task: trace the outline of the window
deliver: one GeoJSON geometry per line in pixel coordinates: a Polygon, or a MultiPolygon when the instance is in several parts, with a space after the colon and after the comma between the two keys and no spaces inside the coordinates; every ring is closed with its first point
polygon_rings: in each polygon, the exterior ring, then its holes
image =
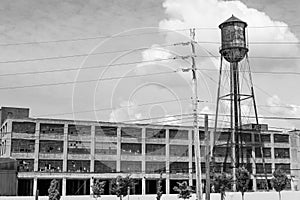
{"type": "Polygon", "coordinates": [[[40,141],[40,143],[39,148],[40,146],[39,152],[42,153],[63,153],[63,141],[56,141],[52,140],[51,142],[51,140],[45,141],[47,140],[44,140],[40,141]]]}
{"type": "Polygon", "coordinates": [[[165,138],[166,136],[166,130],[164,129],[153,129],[147,128],[146,131],[146,138],[150,139],[155,138],[165,138]]]}
{"type": "Polygon", "coordinates": [[[15,153],[33,153],[35,149],[35,141],[33,140],[27,140],[17,139],[13,139],[12,142],[12,152],[15,153]]]}
{"type": "Polygon", "coordinates": [[[121,146],[121,154],[137,155],[140,155],[141,154],[141,150],[142,146],[141,144],[127,143],[122,143],[121,146]]]}
{"type": "Polygon", "coordinates": [[[98,136],[113,137],[117,137],[117,127],[103,126],[96,126],[95,129],[95,135],[98,136]]]}
{"type": "Polygon", "coordinates": [[[95,172],[102,173],[109,173],[116,172],[116,161],[100,161],[96,160],[95,163],[95,172]]]}
{"type": "MultiPolygon", "coordinates": [[[[257,163],[256,166],[256,174],[264,174],[264,172],[263,163],[257,163]]],[[[272,164],[270,163],[265,163],[265,172],[268,174],[272,174],[272,164]]]]}
{"type": "Polygon", "coordinates": [[[12,122],[12,132],[15,133],[23,133],[34,134],[35,132],[36,124],[32,122],[12,122]]]}
{"type": "Polygon", "coordinates": [[[188,140],[188,131],[186,130],[180,130],[174,129],[170,129],[169,132],[169,138],[172,139],[179,139],[188,140]]]}
{"type": "Polygon", "coordinates": [[[215,147],[214,154],[216,157],[225,157],[226,155],[230,157],[231,155],[231,148],[229,147],[215,147]]]}
{"type": "Polygon", "coordinates": [[[142,129],[140,128],[124,127],[121,130],[121,136],[123,137],[130,138],[134,138],[141,139],[142,133],[142,129]]]}
{"type": "Polygon", "coordinates": [[[40,133],[44,134],[48,134],[51,133],[63,135],[64,133],[64,124],[49,124],[41,123],[40,126],[40,133]]]}
{"type": "Polygon", "coordinates": [[[290,164],[286,163],[275,163],[275,170],[279,168],[283,170],[285,173],[290,174],[291,172],[290,168],[290,164]]]}
{"type": "Polygon", "coordinates": [[[232,173],[232,167],[231,163],[226,163],[216,162],[215,165],[215,172],[217,173],[221,173],[222,171],[222,170],[227,173],[232,173]]]}
{"type": "Polygon", "coordinates": [[[116,155],[117,153],[117,143],[115,142],[96,142],[95,147],[95,152],[96,154],[111,155],[116,155]]]}
{"type": "Polygon", "coordinates": [[[72,135],[76,136],[81,135],[91,135],[91,126],[81,125],[70,125],[69,123],[68,128],[68,135],[72,135]]]}
{"type": "Polygon", "coordinates": [[[34,170],[34,160],[32,159],[17,159],[17,166],[18,172],[33,172],[34,170]]]}
{"type": "Polygon", "coordinates": [[[143,171],[141,169],[141,165],[142,165],[141,161],[121,161],[121,172],[128,173],[135,172],[139,172],[143,171]]]}
{"type": "Polygon", "coordinates": [[[61,160],[39,160],[38,167],[39,165],[39,171],[48,172],[60,172],[62,171],[63,161],[61,160]]]}
{"type": "MultiPolygon", "coordinates": [[[[201,162],[201,172],[202,174],[206,172],[206,170],[205,163],[203,162],[201,162]]],[[[193,173],[196,173],[196,169],[195,162],[193,162],[192,165],[192,169],[193,173]]]]}
{"type": "Polygon", "coordinates": [[[90,142],[80,141],[69,141],[68,144],[68,153],[73,154],[90,154],[90,142]]]}
{"type": "Polygon", "coordinates": [[[187,157],[188,155],[188,149],[189,151],[188,145],[170,145],[170,156],[180,156],[187,157]]]}
{"type": "Polygon", "coordinates": [[[170,173],[188,173],[189,169],[188,164],[188,162],[173,162],[171,163],[170,164],[170,173]]]}
{"type": "Polygon", "coordinates": [[[166,149],[165,150],[165,145],[163,144],[146,144],[146,155],[165,155],[166,149]]]}
{"type": "Polygon", "coordinates": [[[90,161],[88,160],[68,160],[67,163],[67,171],[70,172],[89,172],[90,170],[90,161]]]}
{"type": "Polygon", "coordinates": [[[166,163],[164,162],[148,162],[147,160],[146,165],[146,173],[156,173],[165,172],[166,170],[166,163]]]}
{"type": "Polygon", "coordinates": [[[259,136],[260,138],[261,136],[261,142],[267,143],[268,141],[268,143],[272,141],[271,140],[270,134],[265,134],[259,133],[261,134],[255,134],[254,138],[255,136],[255,142],[260,142],[259,136]]]}
{"type": "Polygon", "coordinates": [[[218,138],[217,136],[216,140],[221,141],[226,141],[230,140],[231,136],[231,132],[220,132],[222,133],[217,133],[218,138]]]}
{"type": "MultiPolygon", "coordinates": [[[[263,152],[264,158],[271,158],[271,148],[263,148],[263,152]]],[[[257,158],[261,158],[262,157],[261,152],[261,148],[260,147],[256,147],[255,150],[255,155],[257,158]]]]}
{"type": "Polygon", "coordinates": [[[246,143],[249,142],[253,141],[252,140],[251,135],[250,133],[242,133],[241,136],[242,141],[246,143]]]}
{"type": "Polygon", "coordinates": [[[288,148],[275,148],[274,150],[275,156],[275,158],[290,158],[290,149],[288,148]]]}
{"type": "Polygon", "coordinates": [[[274,134],[274,143],[289,143],[289,135],[278,134],[274,134]]]}

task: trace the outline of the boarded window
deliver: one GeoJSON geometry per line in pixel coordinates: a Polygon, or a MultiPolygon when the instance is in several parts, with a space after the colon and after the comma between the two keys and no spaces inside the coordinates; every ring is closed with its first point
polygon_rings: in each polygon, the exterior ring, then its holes
{"type": "Polygon", "coordinates": [[[164,129],[153,129],[147,128],[146,131],[146,138],[152,139],[153,138],[165,138],[166,136],[166,130],[164,129]]]}
{"type": "Polygon", "coordinates": [[[102,173],[109,173],[116,172],[116,161],[102,161],[96,160],[95,163],[95,172],[102,173]]]}
{"type": "Polygon", "coordinates": [[[163,155],[167,154],[164,152],[166,152],[165,145],[163,144],[146,144],[146,155],[163,155]]]}
{"type": "Polygon", "coordinates": [[[12,132],[17,133],[23,133],[34,134],[35,132],[36,124],[32,122],[12,122],[12,132]]]}
{"type": "Polygon", "coordinates": [[[44,140],[40,141],[40,147],[39,152],[42,153],[63,153],[63,141],[47,140],[44,140]]]}
{"type": "Polygon", "coordinates": [[[95,129],[95,135],[98,136],[113,137],[117,137],[117,127],[103,126],[96,126],[95,129]]]}
{"type": "Polygon", "coordinates": [[[27,140],[17,139],[13,139],[12,142],[12,152],[15,153],[33,153],[35,149],[35,141],[33,140],[27,140]]]}

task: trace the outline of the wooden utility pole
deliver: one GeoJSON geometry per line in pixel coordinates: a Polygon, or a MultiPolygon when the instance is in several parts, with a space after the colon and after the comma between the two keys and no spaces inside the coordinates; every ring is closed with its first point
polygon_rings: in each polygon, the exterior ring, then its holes
{"type": "Polygon", "coordinates": [[[193,114],[194,120],[193,124],[194,130],[194,139],[195,157],[196,177],[196,196],[197,200],[202,200],[202,192],[201,171],[201,165],[200,144],[199,134],[198,117],[198,96],[197,89],[198,91],[197,82],[196,70],[195,55],[195,45],[194,47],[195,41],[195,29],[190,29],[190,33],[192,38],[191,43],[192,53],[191,57],[192,61],[192,73],[193,93],[193,114]]]}
{"type": "Polygon", "coordinates": [[[206,162],[205,160],[206,177],[206,187],[205,198],[206,200],[210,200],[210,157],[211,159],[210,153],[211,155],[210,146],[210,132],[208,130],[208,116],[209,115],[205,114],[205,126],[204,124],[205,132],[205,142],[206,146],[205,151],[205,156],[206,162]]]}

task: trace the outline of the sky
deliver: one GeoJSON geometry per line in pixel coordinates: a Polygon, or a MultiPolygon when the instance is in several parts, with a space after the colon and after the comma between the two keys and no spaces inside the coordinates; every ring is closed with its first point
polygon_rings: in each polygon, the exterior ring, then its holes
{"type": "MultiPolygon", "coordinates": [[[[181,71],[191,66],[191,59],[183,57],[191,54],[190,46],[183,44],[191,40],[188,28],[196,28],[195,40],[198,41],[196,48],[198,76],[199,112],[204,113],[215,113],[218,76],[220,36],[219,25],[233,14],[248,23],[249,58],[259,116],[289,117],[296,118],[300,116],[300,96],[298,92],[300,83],[298,76],[300,64],[300,47],[299,43],[300,35],[299,12],[300,2],[296,0],[283,1],[275,0],[245,0],[239,1],[195,0],[113,0],[109,1],[99,0],[79,0],[67,1],[55,0],[51,1],[41,0],[14,1],[2,0],[0,4],[0,83],[0,106],[30,107],[32,117],[60,118],[125,122],[182,124],[187,125],[191,124],[192,104],[191,72],[181,71]]],[[[274,120],[260,119],[260,123],[267,123],[271,126],[291,129],[300,127],[299,120],[274,120]]],[[[252,116],[251,104],[242,106],[243,114],[252,116]]],[[[225,115],[228,109],[224,104],[221,111],[225,115]]],[[[248,67],[245,59],[240,66],[248,67]]],[[[223,88],[226,92],[226,82],[222,82],[223,88]]],[[[212,126],[214,117],[210,116],[212,126]]],[[[252,120],[245,118],[245,123],[252,120]]]]}

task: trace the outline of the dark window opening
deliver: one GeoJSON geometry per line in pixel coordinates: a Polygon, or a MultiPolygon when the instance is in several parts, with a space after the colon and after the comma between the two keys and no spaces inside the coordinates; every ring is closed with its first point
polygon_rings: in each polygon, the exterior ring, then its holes
{"type": "Polygon", "coordinates": [[[18,196],[33,196],[33,179],[18,179],[18,196]]]}
{"type": "Polygon", "coordinates": [[[90,170],[90,161],[88,160],[68,160],[67,163],[67,171],[70,172],[89,172],[90,170]]]}
{"type": "MultiPolygon", "coordinates": [[[[48,190],[51,184],[51,181],[54,179],[38,179],[37,182],[37,188],[39,191],[39,196],[48,196],[48,190]]],[[[59,189],[60,194],[62,194],[62,179],[55,179],[58,181],[59,189]]]]}
{"type": "Polygon", "coordinates": [[[146,155],[166,155],[166,149],[164,144],[146,144],[146,155]]]}
{"type": "MultiPolygon", "coordinates": [[[[271,158],[271,148],[263,148],[263,152],[264,158],[271,158]]],[[[261,148],[260,147],[256,147],[255,150],[255,155],[257,158],[261,158],[262,157],[261,152],[261,148]]]]}
{"type": "Polygon", "coordinates": [[[17,168],[19,172],[30,172],[34,171],[34,159],[17,159],[17,168]]]}
{"type": "Polygon", "coordinates": [[[274,148],[275,159],[276,158],[290,158],[290,149],[288,148],[274,148]]]}
{"type": "Polygon", "coordinates": [[[63,165],[63,161],[61,160],[39,160],[38,167],[39,171],[44,172],[61,172],[62,170],[63,165]]]}
{"type": "Polygon", "coordinates": [[[49,133],[54,134],[63,135],[64,133],[64,124],[46,124],[42,123],[41,125],[40,123],[40,133],[45,134],[51,134],[49,133]]]}
{"type": "Polygon", "coordinates": [[[286,174],[290,174],[291,173],[290,164],[284,163],[275,163],[275,170],[278,169],[279,169],[283,170],[286,174]]]}
{"type": "Polygon", "coordinates": [[[164,129],[153,129],[147,128],[146,131],[146,137],[147,139],[160,138],[165,138],[166,136],[166,130],[164,129]]]}
{"type": "Polygon", "coordinates": [[[176,191],[174,191],[174,187],[177,186],[178,188],[178,184],[176,183],[180,182],[181,183],[185,181],[185,183],[186,181],[188,185],[189,184],[189,180],[170,180],[170,194],[178,194],[178,192],[176,191]]]}
{"type": "MultiPolygon", "coordinates": [[[[202,162],[201,165],[201,172],[202,174],[206,172],[206,167],[204,162],[202,162]]],[[[192,172],[195,173],[196,173],[196,169],[195,162],[193,162],[192,165],[192,172]]]]}
{"type": "Polygon", "coordinates": [[[170,173],[188,173],[189,171],[188,162],[174,162],[170,163],[170,173]]]}
{"type": "Polygon", "coordinates": [[[172,139],[179,139],[188,140],[188,131],[186,130],[180,130],[174,129],[170,129],[169,132],[169,138],[172,139]]]}
{"type": "Polygon", "coordinates": [[[55,141],[51,140],[47,141],[46,140],[42,140],[41,142],[40,140],[40,145],[39,145],[40,147],[39,152],[42,153],[63,153],[63,141],[55,141]]]}
{"type": "Polygon", "coordinates": [[[121,161],[121,172],[128,173],[135,172],[139,172],[143,171],[141,169],[141,165],[142,165],[141,161],[121,161]]]}
{"type": "Polygon", "coordinates": [[[80,141],[69,141],[68,144],[68,153],[73,154],[90,154],[90,142],[80,141]]]}
{"type": "Polygon", "coordinates": [[[17,139],[13,139],[12,142],[12,152],[15,153],[33,153],[35,149],[35,141],[33,140],[27,140],[17,139]]]}
{"type": "Polygon", "coordinates": [[[289,143],[289,135],[278,134],[274,134],[274,143],[289,143]]]}
{"type": "Polygon", "coordinates": [[[98,136],[114,137],[117,137],[117,127],[103,126],[96,126],[95,129],[95,135],[98,136]]]}
{"type": "Polygon", "coordinates": [[[15,133],[24,133],[33,134],[35,133],[36,125],[35,123],[31,122],[12,122],[12,132],[15,133]]]}
{"type": "Polygon", "coordinates": [[[91,126],[81,125],[68,125],[68,135],[72,135],[76,136],[81,135],[91,135],[91,126]]]}
{"type": "MultiPolygon", "coordinates": [[[[263,165],[262,163],[257,163],[256,166],[256,174],[264,174],[264,170],[263,165]]],[[[272,164],[270,163],[265,163],[265,170],[267,174],[272,174],[272,164]]]]}
{"type": "Polygon", "coordinates": [[[121,129],[121,137],[130,138],[132,138],[141,139],[142,133],[142,129],[140,128],[124,127],[122,128],[121,129]]]}
{"type": "Polygon", "coordinates": [[[152,161],[154,162],[146,161],[146,173],[157,173],[166,172],[166,163],[164,162],[160,162],[152,161]]]}
{"type": "Polygon", "coordinates": [[[90,193],[90,179],[67,179],[66,182],[66,195],[89,195],[90,193]]]}
{"type": "MultiPolygon", "coordinates": [[[[159,180],[157,179],[147,179],[146,182],[146,194],[157,194],[158,191],[157,191],[159,183],[158,184],[159,180]]],[[[162,179],[161,184],[161,191],[164,193],[162,194],[166,194],[166,180],[164,179],[162,179]]]]}
{"type": "Polygon", "coordinates": [[[121,146],[121,154],[136,155],[140,155],[142,150],[142,146],[141,144],[127,143],[122,143],[121,146]]]}
{"type": "Polygon", "coordinates": [[[271,140],[270,134],[264,134],[260,133],[262,134],[255,134],[254,138],[255,136],[255,142],[260,142],[259,136],[260,138],[261,136],[261,142],[267,143],[268,141],[268,143],[272,141],[271,140]]]}
{"type": "Polygon", "coordinates": [[[100,173],[111,173],[116,172],[116,161],[100,161],[96,160],[95,163],[94,171],[100,173]]]}

